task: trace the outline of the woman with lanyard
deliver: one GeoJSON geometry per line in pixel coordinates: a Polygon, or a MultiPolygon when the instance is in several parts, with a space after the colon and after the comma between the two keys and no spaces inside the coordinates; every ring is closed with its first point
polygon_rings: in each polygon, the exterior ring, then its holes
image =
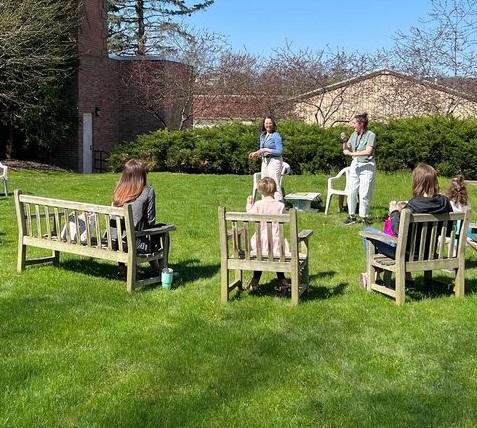
{"type": "Polygon", "coordinates": [[[283,145],[281,136],[276,130],[276,124],[274,120],[271,116],[267,116],[263,119],[261,132],[259,140],[260,144],[259,150],[249,153],[249,159],[253,159],[262,158],[261,171],[261,178],[270,177],[276,182],[277,190],[273,198],[278,201],[283,201],[282,191],[280,185],[280,181],[283,159],[282,160],[283,145]]]}
{"type": "Polygon", "coordinates": [[[348,199],[348,209],[349,215],[347,219],[344,223],[348,225],[354,224],[360,221],[370,225],[369,214],[369,207],[374,188],[375,180],[376,168],[374,156],[376,141],[376,137],[374,133],[367,129],[368,125],[368,116],[366,112],[361,114],[356,114],[351,121],[351,124],[355,129],[348,141],[343,143],[343,154],[352,157],[352,161],[350,166],[349,185],[350,193],[348,199]],[[356,216],[356,207],[358,200],[359,195],[359,220],[356,216]]]}

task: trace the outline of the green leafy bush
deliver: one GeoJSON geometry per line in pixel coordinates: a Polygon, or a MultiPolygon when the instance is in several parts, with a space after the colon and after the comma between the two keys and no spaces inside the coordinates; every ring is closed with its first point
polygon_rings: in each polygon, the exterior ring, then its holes
{"type": "MultiPolygon", "coordinates": [[[[250,174],[258,169],[257,163],[248,159],[246,154],[258,148],[258,127],[234,123],[213,127],[174,131],[162,130],[140,136],[133,142],[122,145],[110,156],[110,165],[115,170],[120,170],[127,158],[136,157],[144,159],[153,170],[195,173],[234,174],[250,174]]],[[[378,143],[376,157],[378,169],[388,171],[414,168],[420,162],[426,162],[436,167],[442,175],[452,176],[460,172],[467,178],[477,179],[477,119],[461,120],[449,117],[433,116],[431,117],[400,119],[384,123],[373,122],[370,127],[377,135],[378,143]]],[[[311,174],[323,172],[338,171],[350,161],[342,153],[339,135],[341,131],[352,132],[349,127],[342,126],[324,129],[317,126],[296,122],[281,122],[278,127],[284,141],[284,159],[290,164],[293,171],[298,174],[311,174]]]]}

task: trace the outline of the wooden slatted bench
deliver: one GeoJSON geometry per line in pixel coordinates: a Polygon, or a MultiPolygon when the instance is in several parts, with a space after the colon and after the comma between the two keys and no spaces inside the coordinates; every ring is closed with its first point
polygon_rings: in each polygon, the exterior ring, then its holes
{"type": "Polygon", "coordinates": [[[22,194],[21,190],[16,190],[14,194],[18,227],[18,250],[17,271],[21,272],[29,265],[49,263],[58,265],[60,252],[69,253],[122,263],[127,266],[127,288],[130,293],[136,288],[160,282],[161,278],[160,274],[143,280],[137,280],[137,265],[157,260],[161,269],[167,267],[170,244],[169,233],[177,228],[173,225],[167,225],[151,228],[141,231],[135,231],[133,219],[132,207],[128,204],[123,207],[104,206],[35,196],[22,194]],[[156,249],[147,254],[138,253],[136,246],[136,238],[149,239],[154,236],[157,243],[156,249]],[[51,256],[27,260],[27,246],[47,249],[53,251],[51,256]],[[111,233],[112,226],[116,228],[119,238],[126,232],[126,242],[114,240],[111,233]]]}
{"type": "Polygon", "coordinates": [[[290,273],[291,279],[291,300],[294,305],[298,304],[300,295],[308,289],[309,275],[309,249],[308,240],[314,231],[306,230],[299,233],[297,227],[297,215],[295,209],[291,209],[285,214],[274,215],[252,214],[241,212],[226,212],[225,208],[218,207],[221,260],[221,303],[228,302],[230,293],[233,289],[242,287],[244,270],[278,272],[290,273]],[[272,227],[273,223],[279,223],[279,253],[273,252],[273,244],[272,227]],[[262,226],[266,228],[268,236],[268,248],[261,248],[261,234],[262,226]],[[256,251],[251,250],[250,239],[254,232],[257,236],[256,243],[256,251]],[[235,270],[235,279],[229,284],[229,270],[235,270]],[[285,240],[288,236],[290,251],[285,251],[285,240]],[[303,244],[303,251],[300,253],[300,244],[303,244]],[[289,230],[287,235],[285,228],[286,224],[289,230]]]}

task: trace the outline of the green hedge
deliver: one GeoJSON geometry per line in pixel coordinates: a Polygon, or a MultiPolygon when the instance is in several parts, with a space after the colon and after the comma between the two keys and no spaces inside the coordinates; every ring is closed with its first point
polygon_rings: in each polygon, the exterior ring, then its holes
{"type": "MultiPolygon", "coordinates": [[[[135,142],[124,144],[111,154],[110,165],[114,170],[120,170],[126,159],[137,156],[147,161],[152,169],[157,170],[194,173],[239,174],[249,174],[257,170],[258,166],[256,162],[248,160],[247,154],[258,147],[258,127],[233,123],[210,128],[191,129],[183,131],[172,131],[162,130],[139,136],[135,142]]],[[[378,144],[376,156],[378,169],[388,171],[412,168],[419,162],[426,162],[436,167],[442,175],[452,176],[461,171],[467,179],[477,179],[477,119],[458,120],[454,118],[439,116],[393,120],[387,123],[373,122],[369,127],[377,134],[378,144]]],[[[351,128],[342,126],[327,129],[296,122],[281,122],[278,127],[284,141],[284,158],[291,166],[294,173],[301,174],[337,171],[350,161],[342,154],[338,136],[341,131],[351,132],[351,128]]]]}

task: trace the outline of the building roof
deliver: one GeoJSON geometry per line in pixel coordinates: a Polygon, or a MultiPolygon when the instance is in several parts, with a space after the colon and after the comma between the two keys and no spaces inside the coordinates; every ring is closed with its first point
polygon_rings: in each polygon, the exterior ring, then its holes
{"type": "Polygon", "coordinates": [[[477,97],[463,92],[458,91],[449,86],[442,84],[429,81],[429,80],[418,78],[409,74],[390,69],[384,68],[378,70],[339,82],[316,89],[294,97],[289,101],[298,101],[306,99],[337,89],[344,87],[382,75],[389,75],[415,83],[425,85],[430,88],[450,94],[454,96],[460,97],[473,102],[477,102],[477,97]]]}
{"type": "Polygon", "coordinates": [[[208,119],[212,120],[221,119],[248,120],[254,120],[270,113],[270,107],[275,105],[282,97],[262,95],[194,95],[193,107],[194,113],[194,119],[208,119]]]}

